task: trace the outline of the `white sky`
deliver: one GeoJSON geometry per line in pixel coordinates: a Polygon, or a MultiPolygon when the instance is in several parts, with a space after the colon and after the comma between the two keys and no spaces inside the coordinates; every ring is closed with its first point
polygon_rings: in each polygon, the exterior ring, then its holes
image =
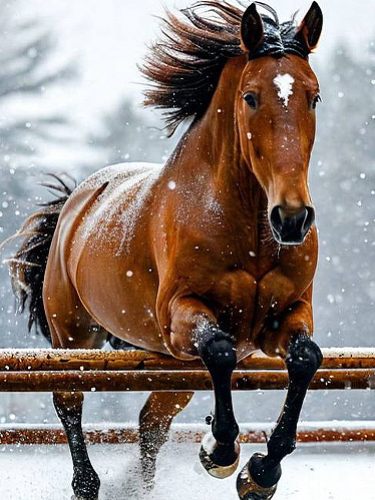
{"type": "MultiPolygon", "coordinates": [[[[80,60],[83,79],[78,104],[84,108],[106,108],[116,102],[119,97],[141,91],[142,86],[135,83],[142,81],[136,67],[146,50],[144,45],[154,39],[158,28],[158,20],[152,16],[163,14],[163,3],[169,7],[189,5],[192,1],[180,0],[137,0],[49,0],[28,0],[28,6],[32,6],[32,12],[45,20],[45,24],[57,30],[58,42],[64,56],[76,56],[80,60]]],[[[316,60],[322,59],[333,48],[335,40],[339,38],[347,39],[349,43],[358,46],[360,41],[375,34],[375,0],[319,0],[326,20],[318,53],[312,57],[316,60]]],[[[299,19],[303,17],[311,4],[311,0],[268,0],[278,12],[281,20],[289,19],[291,13],[300,10],[299,19]]]]}
{"type": "MultiPolygon", "coordinates": [[[[154,40],[158,32],[159,20],[153,16],[163,14],[163,4],[171,8],[192,4],[191,0],[92,0],[23,0],[23,7],[20,11],[20,17],[25,15],[40,19],[46,28],[55,32],[58,45],[57,60],[78,60],[81,78],[72,85],[65,84],[46,92],[41,103],[34,104],[36,112],[53,109],[68,110],[81,132],[94,129],[99,126],[101,113],[113,110],[119,100],[127,96],[134,99],[137,104],[141,102],[142,80],[136,65],[142,61],[142,57],[147,51],[146,44],[154,40]]],[[[354,50],[360,46],[361,41],[375,34],[375,0],[319,0],[325,17],[324,30],[318,51],[311,59],[314,67],[314,61],[324,61],[326,56],[332,51],[336,40],[340,38],[347,40],[354,50]]],[[[302,18],[311,4],[311,0],[267,0],[277,11],[281,20],[288,20],[293,12],[300,10],[298,20],[302,18]]],[[[25,102],[18,102],[18,108],[24,110],[25,102]]]]}

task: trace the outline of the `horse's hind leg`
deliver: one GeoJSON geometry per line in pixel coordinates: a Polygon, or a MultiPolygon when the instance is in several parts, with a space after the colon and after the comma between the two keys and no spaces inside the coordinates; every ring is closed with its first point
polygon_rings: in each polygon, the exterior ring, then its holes
{"type": "MultiPolygon", "coordinates": [[[[100,484],[99,478],[90,461],[84,439],[82,428],[82,423],[83,393],[79,392],[64,392],[62,393],[53,393],[53,401],[57,414],[63,425],[68,441],[73,464],[73,474],[72,487],[77,500],[97,500],[100,484]]],[[[71,348],[95,347],[95,344],[89,346],[86,340],[83,344],[75,343],[71,348]]],[[[95,340],[95,333],[92,339],[95,340]]],[[[65,345],[60,347],[66,347],[65,345]]]]}
{"type": "MultiPolygon", "coordinates": [[[[64,392],[62,393],[53,393],[53,401],[57,414],[61,421],[67,436],[68,442],[73,463],[73,474],[72,487],[77,500],[97,500],[100,484],[99,478],[92,465],[88,456],[87,450],[82,430],[82,410],[84,398],[82,392],[64,392]]],[[[71,348],[90,348],[101,347],[106,334],[100,330],[92,331],[87,314],[83,309],[78,308],[81,322],[79,328],[75,325],[67,323],[59,331],[58,338],[52,326],[51,330],[54,347],[71,348]],[[66,343],[63,339],[67,338],[66,343]]]]}
{"type": "Polygon", "coordinates": [[[100,485],[99,477],[91,465],[83,435],[81,419],[82,419],[83,393],[53,393],[53,400],[56,411],[64,427],[67,436],[73,463],[74,472],[72,486],[75,495],[78,500],[96,500],[98,497],[98,493],[100,485]]]}
{"type": "Polygon", "coordinates": [[[272,498],[276,490],[277,483],[281,476],[281,460],[295,449],[297,425],[302,406],[310,383],[322,360],[322,355],[318,346],[303,332],[295,336],[290,343],[286,358],[286,362],[289,375],[289,386],[285,403],[277,425],[268,443],[268,455],[263,455],[258,453],[253,456],[243,469],[237,479],[237,489],[241,500],[268,500],[272,498]]]}
{"type": "MultiPolygon", "coordinates": [[[[44,306],[54,348],[99,348],[103,346],[107,333],[92,325],[92,319],[81,303],[77,294],[66,275],[61,270],[60,266],[56,266],[53,273],[46,273],[44,285],[44,306]]],[[[89,459],[82,431],[82,416],[83,394],[79,392],[53,393],[53,400],[56,411],[64,427],[67,437],[73,463],[73,478],[72,485],[75,496],[79,500],[97,500],[100,481],[89,459]]]]}
{"type": "Polygon", "coordinates": [[[193,396],[194,392],[152,392],[148,398],[140,413],[139,420],[140,446],[142,473],[144,481],[144,485],[146,489],[152,488],[156,469],[156,459],[159,451],[163,444],[167,441],[169,431],[173,418],[177,416],[188,404],[193,396]]]}

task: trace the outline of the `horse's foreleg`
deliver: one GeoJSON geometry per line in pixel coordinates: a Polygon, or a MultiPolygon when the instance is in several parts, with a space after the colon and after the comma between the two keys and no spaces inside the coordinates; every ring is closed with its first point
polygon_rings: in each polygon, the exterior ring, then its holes
{"type": "Polygon", "coordinates": [[[98,493],[100,485],[99,477],[93,468],[87,453],[86,445],[84,441],[81,422],[82,418],[83,393],[53,393],[53,400],[56,411],[64,427],[67,437],[72,458],[74,471],[72,485],[73,490],[78,500],[96,500],[98,497],[98,493]]]}
{"type": "Polygon", "coordinates": [[[198,351],[211,376],[214,388],[215,406],[211,432],[204,437],[200,452],[200,459],[203,466],[213,477],[224,478],[232,474],[238,466],[240,449],[237,439],[239,428],[234,415],[231,392],[231,378],[237,362],[236,351],[230,336],[219,330],[216,326],[207,324],[204,329],[198,329],[199,333],[197,340],[198,351]]]}
{"type": "Polygon", "coordinates": [[[286,358],[286,362],[289,375],[289,386],[284,407],[276,427],[267,445],[268,455],[255,454],[241,472],[237,480],[237,488],[241,500],[268,500],[272,498],[276,490],[277,483],[281,476],[281,460],[295,449],[297,425],[302,406],[310,383],[322,360],[322,355],[319,347],[303,332],[295,336],[290,343],[286,358]]]}
{"type": "Polygon", "coordinates": [[[237,362],[236,350],[230,336],[219,329],[214,313],[196,297],[183,297],[174,300],[171,305],[171,343],[176,353],[181,353],[193,356],[200,356],[211,376],[214,388],[215,400],[215,409],[211,433],[204,437],[200,453],[200,459],[204,468],[214,477],[225,478],[232,474],[238,466],[240,449],[237,440],[239,429],[234,414],[231,393],[231,378],[237,362]]]}
{"type": "Polygon", "coordinates": [[[153,392],[148,398],[140,413],[139,420],[140,448],[142,472],[145,488],[152,489],[156,468],[156,459],[160,449],[167,440],[169,431],[173,418],[177,416],[188,404],[193,396],[194,392],[180,392],[176,393],[170,392],[153,392]]]}
{"type": "Polygon", "coordinates": [[[215,411],[210,434],[204,437],[199,457],[204,468],[214,477],[223,478],[230,476],[236,470],[239,460],[240,449],[237,439],[239,429],[233,411],[231,388],[231,377],[237,363],[237,354],[231,337],[218,327],[215,315],[211,309],[198,298],[194,297],[179,297],[171,302],[170,308],[171,314],[171,343],[175,353],[179,355],[199,356],[210,373],[214,388],[215,398],[215,411]]]}

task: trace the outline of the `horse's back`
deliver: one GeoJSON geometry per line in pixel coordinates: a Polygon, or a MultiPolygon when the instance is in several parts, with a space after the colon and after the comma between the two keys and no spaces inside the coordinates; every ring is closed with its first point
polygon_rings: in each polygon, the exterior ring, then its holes
{"type": "Polygon", "coordinates": [[[161,339],[158,334],[158,327],[155,315],[155,306],[157,290],[157,275],[148,242],[148,217],[156,183],[161,171],[161,165],[155,164],[130,163],[109,166],[92,175],[76,188],[62,210],[50,252],[48,271],[52,274],[59,268],[60,274],[65,274],[69,280],[69,284],[77,294],[81,303],[94,322],[118,337],[140,347],[165,352],[161,339]]]}
{"type": "Polygon", "coordinates": [[[122,163],[106,167],[93,174],[80,184],[74,191],[61,212],[58,229],[64,227],[64,232],[73,239],[74,243],[71,247],[71,264],[77,259],[82,251],[89,251],[92,255],[97,250],[100,254],[107,253],[109,259],[113,251],[115,257],[129,253],[130,245],[142,223],[147,205],[152,198],[152,189],[160,174],[162,165],[146,163],[122,163]]]}

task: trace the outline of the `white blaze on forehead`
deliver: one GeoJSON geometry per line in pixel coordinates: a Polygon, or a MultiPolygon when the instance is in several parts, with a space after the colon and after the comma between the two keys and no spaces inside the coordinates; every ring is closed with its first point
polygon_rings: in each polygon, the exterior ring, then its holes
{"type": "Polygon", "coordinates": [[[283,105],[287,108],[288,106],[289,98],[293,93],[293,84],[295,80],[291,75],[286,73],[287,74],[279,74],[275,77],[273,81],[278,89],[278,94],[279,98],[283,101],[283,105]]]}

